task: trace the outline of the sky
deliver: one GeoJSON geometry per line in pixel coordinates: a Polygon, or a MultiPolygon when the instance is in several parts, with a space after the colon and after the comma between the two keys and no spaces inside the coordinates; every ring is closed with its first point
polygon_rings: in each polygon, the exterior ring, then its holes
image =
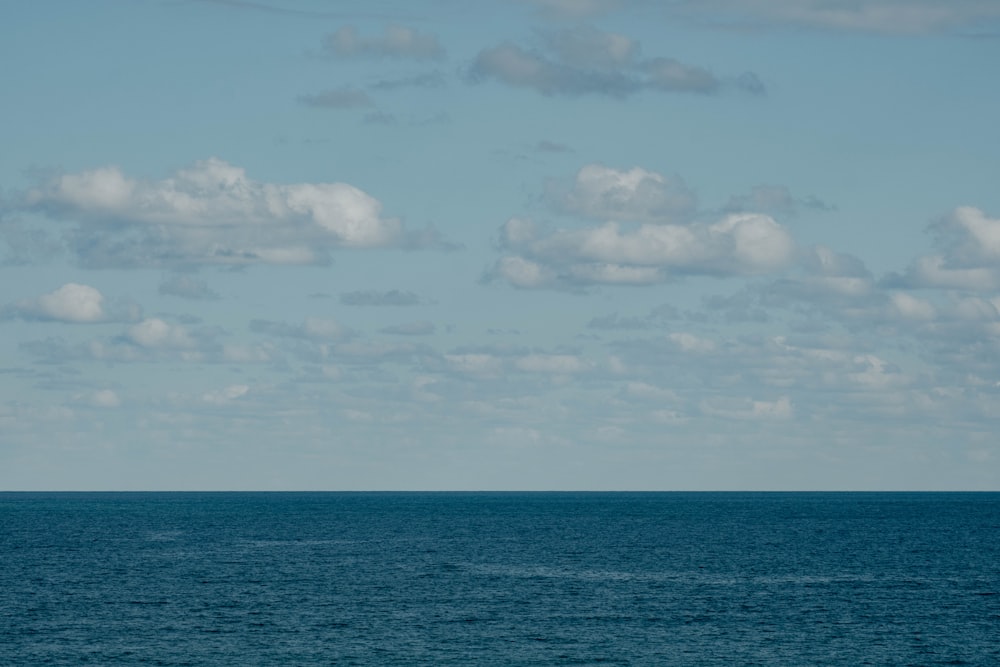
{"type": "Polygon", "coordinates": [[[40,0],[4,4],[0,26],[0,490],[1000,490],[1000,11],[995,0],[424,0],[40,0]]]}

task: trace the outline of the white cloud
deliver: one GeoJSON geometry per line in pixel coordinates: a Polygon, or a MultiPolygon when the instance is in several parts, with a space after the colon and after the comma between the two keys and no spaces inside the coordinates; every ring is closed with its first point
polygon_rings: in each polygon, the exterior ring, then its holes
{"type": "Polygon", "coordinates": [[[445,53],[436,36],[418,31],[402,25],[389,25],[383,35],[374,37],[361,37],[353,26],[345,26],[326,36],[323,41],[324,50],[329,54],[341,57],[385,57],[421,60],[441,59],[445,53]]]}
{"type": "Polygon", "coordinates": [[[666,176],[637,167],[623,171],[596,164],[589,164],[580,169],[570,190],[558,203],[566,210],[595,219],[606,220],[648,222],[670,222],[689,217],[695,211],[697,200],[694,194],[678,176],[666,176]]]}
{"type": "Polygon", "coordinates": [[[381,216],[382,203],[360,189],[345,183],[308,183],[287,185],[258,182],[248,178],[243,169],[211,157],[160,181],[143,181],[127,177],[115,166],[55,177],[24,194],[23,205],[55,218],[78,222],[80,227],[71,234],[71,247],[85,265],[135,267],[205,264],[307,264],[325,261],[328,251],[338,247],[377,247],[407,243],[401,221],[381,216]]]}
{"type": "Polygon", "coordinates": [[[513,219],[500,229],[501,246],[510,253],[499,260],[488,277],[501,278],[515,286],[525,288],[549,287],[563,284],[618,283],[645,284],[662,281],[671,274],[756,275],[782,270],[792,262],[795,246],[790,234],[769,216],[736,213],[713,223],[697,223],[689,225],[660,225],[644,224],[630,230],[614,222],[582,229],[559,229],[545,237],[521,219],[513,219]]]}
{"type": "Polygon", "coordinates": [[[196,343],[189,333],[183,326],[169,323],[159,318],[148,318],[128,328],[126,335],[130,341],[144,348],[183,349],[191,349],[196,347],[196,343]]]}
{"type": "Polygon", "coordinates": [[[104,321],[106,317],[104,298],[100,291],[90,286],[76,283],[68,283],[52,292],[44,294],[34,299],[20,301],[4,310],[13,315],[28,319],[52,320],[73,323],[92,323],[104,321]]]}
{"type": "Polygon", "coordinates": [[[974,207],[964,206],[958,208],[940,224],[936,228],[942,237],[941,241],[948,249],[947,258],[949,265],[967,268],[988,266],[997,267],[1000,263],[1000,219],[988,217],[983,211],[974,207]]]}
{"type": "Polygon", "coordinates": [[[905,287],[917,287],[979,291],[991,291],[1000,289],[1000,268],[983,267],[965,268],[951,266],[944,256],[934,255],[920,258],[908,268],[904,276],[893,276],[889,282],[905,287]]]}

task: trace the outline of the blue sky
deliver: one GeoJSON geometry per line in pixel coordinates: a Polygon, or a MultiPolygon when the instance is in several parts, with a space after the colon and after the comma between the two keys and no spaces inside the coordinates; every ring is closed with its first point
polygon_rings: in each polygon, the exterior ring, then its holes
{"type": "Polygon", "coordinates": [[[0,40],[0,489],[1000,489],[1000,160],[1000,90],[993,81],[1000,56],[1000,5],[992,1],[850,0],[537,0],[464,2],[169,0],[39,1],[5,6],[0,40]]]}

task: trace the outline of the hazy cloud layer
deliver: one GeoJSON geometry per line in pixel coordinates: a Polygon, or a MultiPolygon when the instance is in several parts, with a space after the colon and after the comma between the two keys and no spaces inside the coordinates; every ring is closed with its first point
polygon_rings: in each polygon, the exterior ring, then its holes
{"type": "Polygon", "coordinates": [[[668,12],[700,19],[713,24],[748,27],[789,26],[834,30],[914,34],[921,34],[959,30],[975,30],[982,22],[1000,20],[1000,6],[990,0],[951,0],[945,3],[934,0],[868,0],[862,3],[855,0],[706,0],[698,3],[673,3],[667,8],[668,12]]]}

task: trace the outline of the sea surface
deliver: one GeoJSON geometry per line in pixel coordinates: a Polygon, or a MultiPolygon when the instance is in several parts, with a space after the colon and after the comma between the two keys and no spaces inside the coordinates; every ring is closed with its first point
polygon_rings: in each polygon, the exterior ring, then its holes
{"type": "Polygon", "coordinates": [[[0,493],[0,665],[1000,665],[1000,493],[0,493]]]}

